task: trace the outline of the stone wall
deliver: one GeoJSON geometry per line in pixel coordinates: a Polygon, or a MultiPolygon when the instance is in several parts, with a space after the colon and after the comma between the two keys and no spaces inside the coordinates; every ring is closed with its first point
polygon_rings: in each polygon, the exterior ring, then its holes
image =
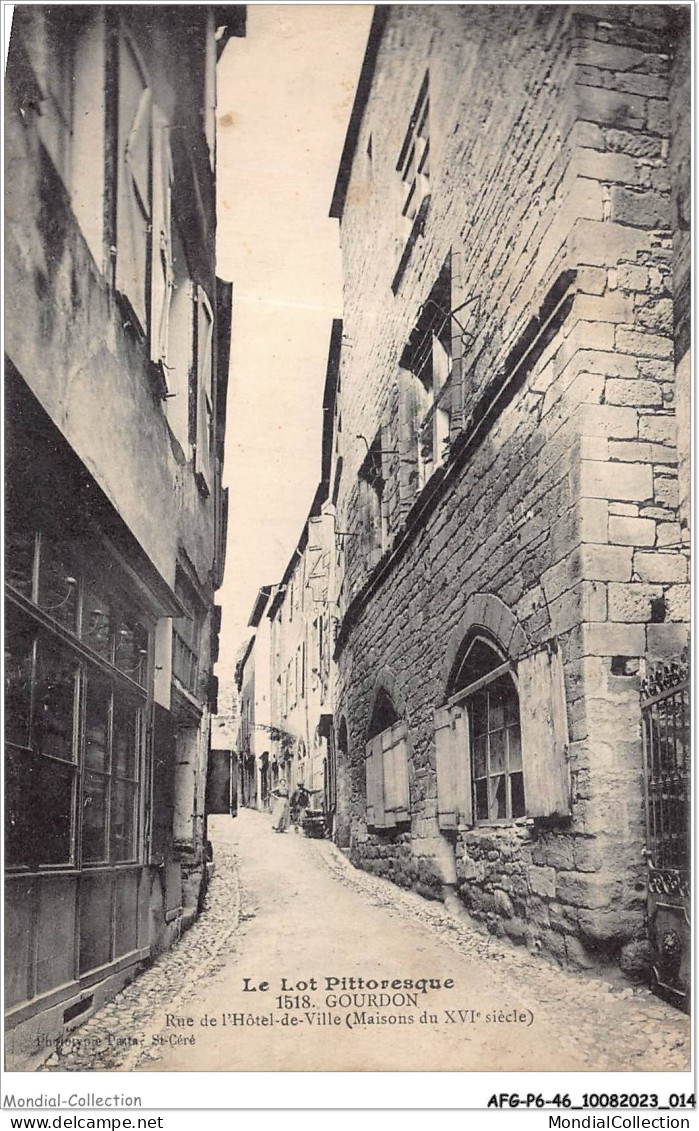
{"type": "Polygon", "coordinates": [[[358,140],[341,228],[345,287],[345,345],[341,366],[342,476],[337,506],[339,530],[359,531],[357,475],[367,450],[356,438],[382,434],[387,480],[398,478],[399,361],[409,333],[447,255],[457,256],[452,306],[471,301],[474,317],[455,373],[449,458],[422,489],[389,510],[387,543],[378,565],[347,546],[340,602],[336,720],[346,720],[350,748],[345,773],[353,860],[429,895],[455,883],[471,913],[492,930],[581,965],[615,952],[644,932],[642,783],[638,670],[643,655],[677,652],[687,638],[687,563],[678,540],[667,109],[668,40],[662,12],[643,9],[417,9],[392,7],[358,140]],[[449,659],[468,627],[463,612],[481,595],[471,626],[484,625],[512,658],[555,637],[564,656],[573,816],[551,828],[523,819],[506,826],[462,828],[451,841],[438,830],[433,711],[445,701],[449,659]],[[364,753],[372,698],[377,686],[391,687],[411,730],[411,828],[378,833],[365,826],[364,753]],[[403,275],[396,288],[396,160],[425,69],[430,69],[430,205],[403,275]],[[553,284],[564,279],[571,296],[527,370],[532,317],[544,323],[553,284]],[[521,359],[527,375],[514,384],[508,400],[479,431],[473,423],[521,359]]]}

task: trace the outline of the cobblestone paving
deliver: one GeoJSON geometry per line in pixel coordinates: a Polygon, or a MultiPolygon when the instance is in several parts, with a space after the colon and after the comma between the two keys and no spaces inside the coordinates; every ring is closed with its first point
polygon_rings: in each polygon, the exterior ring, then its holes
{"type": "Polygon", "coordinates": [[[177,1011],[196,995],[201,979],[211,976],[222,967],[234,951],[241,913],[239,875],[232,846],[225,838],[218,838],[215,851],[216,869],[200,917],[169,951],[158,958],[154,964],[78,1029],[70,1034],[65,1045],[40,1067],[39,1071],[129,1070],[137,1059],[150,1056],[149,1052],[143,1053],[141,1043],[149,1033],[164,1024],[164,1011],[177,1011]],[[128,1044],[123,1044],[124,1034],[128,1034],[128,1044]]]}
{"type": "Polygon", "coordinates": [[[648,1070],[638,1062],[652,1054],[654,1071],[688,1071],[690,1055],[690,1022],[683,1014],[662,1002],[644,986],[633,986],[620,974],[611,981],[593,974],[563,970],[551,960],[479,931],[463,922],[467,917],[447,911],[442,904],[427,900],[414,893],[398,889],[388,881],[354,868],[339,851],[327,842],[320,842],[319,847],[324,862],[339,882],[361,893],[363,897],[394,915],[421,923],[457,953],[486,960],[490,982],[511,985],[515,981],[526,982],[528,995],[543,1005],[558,1006],[567,1023],[558,1037],[561,1048],[587,1049],[598,1070],[648,1070]]]}
{"type": "MultiPolygon", "coordinates": [[[[368,932],[380,922],[388,952],[415,939],[415,948],[433,955],[452,951],[464,984],[484,989],[495,1006],[517,994],[536,1004],[540,1031],[566,1064],[599,1070],[686,1071],[689,1061],[689,1020],[640,986],[562,970],[544,958],[475,930],[464,917],[353,867],[331,843],[291,837],[270,838],[267,817],[245,812],[238,821],[212,821],[216,868],[203,915],[170,951],[72,1035],[73,1040],[52,1056],[42,1070],[55,1071],[224,1067],[211,1062],[211,1049],[182,1062],[183,1053],[151,1047],[148,1035],[165,1030],[165,1012],[181,1013],[219,1003],[229,987],[258,960],[274,970],[271,954],[261,954],[268,942],[291,958],[294,934],[310,928],[303,884],[316,893],[321,907],[327,908],[320,931],[314,927],[313,945],[340,961],[347,929],[338,927],[341,937],[333,937],[333,923],[360,917],[365,907],[368,932]],[[278,924],[269,905],[282,892],[293,897],[282,905],[278,924]],[[138,1044],[118,1045],[117,1034],[127,1033],[138,1044]],[[279,888],[265,889],[264,875],[272,875],[279,888]],[[303,927],[291,921],[305,916],[303,927]]],[[[232,1062],[229,1067],[250,1067],[232,1062]]]]}

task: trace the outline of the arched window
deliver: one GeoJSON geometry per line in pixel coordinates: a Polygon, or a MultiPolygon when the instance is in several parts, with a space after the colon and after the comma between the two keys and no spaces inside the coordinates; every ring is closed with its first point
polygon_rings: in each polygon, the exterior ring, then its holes
{"type": "Polygon", "coordinates": [[[561,651],[554,640],[512,663],[491,638],[478,631],[467,637],[458,652],[447,687],[447,702],[434,712],[438,816],[440,828],[449,829],[481,823],[503,822],[520,818],[567,818],[570,814],[570,780],[565,689],[561,651]]]}
{"type": "Polygon", "coordinates": [[[384,688],[379,688],[375,697],[368,732],[368,741],[365,748],[365,757],[367,824],[375,829],[389,829],[408,822],[410,818],[409,775],[408,769],[409,751],[408,725],[400,717],[389,694],[384,688]]]}
{"type": "Polygon", "coordinates": [[[464,704],[468,713],[470,745],[471,777],[473,793],[473,816],[476,821],[490,821],[522,817],[526,814],[525,802],[518,693],[508,661],[486,640],[476,636],[469,645],[454,680],[453,699],[464,704]]]}
{"type": "Polygon", "coordinates": [[[399,716],[389,695],[382,687],[378,692],[374,702],[368,734],[369,740],[399,721],[399,716]]]}

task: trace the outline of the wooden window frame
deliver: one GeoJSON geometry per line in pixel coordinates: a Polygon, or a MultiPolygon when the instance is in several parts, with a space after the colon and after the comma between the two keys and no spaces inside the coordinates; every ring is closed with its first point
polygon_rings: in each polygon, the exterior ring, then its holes
{"type": "Polygon", "coordinates": [[[7,865],[12,873],[61,873],[105,867],[134,866],[143,862],[146,845],[145,827],[149,772],[146,736],[152,677],[154,621],[134,598],[125,579],[119,578],[102,587],[110,609],[110,644],[109,655],[94,650],[86,640],[83,628],[83,609],[89,592],[93,592],[95,577],[105,564],[115,566],[107,551],[99,550],[94,560],[80,571],[75,561],[69,565],[77,575],[72,586],[77,592],[76,618],[72,629],[54,618],[51,609],[38,604],[42,542],[49,541],[49,535],[35,531],[34,536],[34,559],[30,596],[5,583],[6,600],[32,637],[30,671],[29,714],[25,745],[7,742],[8,749],[34,760],[40,766],[45,762],[70,766],[73,776],[68,859],[60,863],[44,863],[30,859],[7,865]],[[36,699],[39,675],[39,650],[57,648],[67,655],[74,666],[72,759],[67,760],[39,750],[36,745],[36,699]],[[116,698],[138,717],[133,753],[135,776],[127,779],[135,788],[133,836],[134,853],[127,858],[116,857],[111,835],[114,777],[112,762],[114,707],[116,698]],[[89,681],[94,678],[109,685],[108,725],[106,735],[108,756],[106,769],[97,771],[86,764],[86,709],[89,681]],[[97,772],[107,780],[105,807],[105,857],[85,861],[82,820],[87,774],[97,772]],[[117,666],[118,626],[129,623],[140,625],[145,636],[145,651],[140,647],[137,669],[130,670],[117,666]]]}
{"type": "MultiPolygon", "coordinates": [[[[472,712],[472,702],[476,696],[487,691],[489,686],[505,677],[509,677],[517,700],[518,723],[521,751],[521,726],[519,704],[519,690],[515,667],[511,661],[504,658],[492,641],[480,635],[474,635],[462,659],[462,666],[473,647],[479,642],[485,644],[494,654],[502,659],[502,663],[451,696],[448,702],[449,709],[458,706],[468,711],[468,753],[470,773],[471,805],[472,824],[477,827],[487,825],[508,825],[527,818],[523,766],[512,772],[522,774],[522,788],[524,800],[524,813],[512,816],[512,795],[509,765],[509,736],[506,741],[505,756],[505,768],[498,775],[490,772],[490,734],[496,732],[490,728],[490,703],[487,699],[486,748],[486,782],[490,782],[491,777],[505,776],[505,785],[507,814],[503,817],[492,816],[478,817],[477,781],[483,780],[483,775],[477,778],[474,743],[475,739],[472,712]]],[[[490,810],[491,800],[488,794],[488,806],[490,810]]]]}

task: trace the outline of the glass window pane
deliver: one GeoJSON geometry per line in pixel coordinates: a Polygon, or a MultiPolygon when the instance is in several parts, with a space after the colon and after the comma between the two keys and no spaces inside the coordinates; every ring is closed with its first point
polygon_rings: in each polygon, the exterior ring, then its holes
{"type": "Polygon", "coordinates": [[[112,810],[111,825],[112,857],[113,861],[127,861],[135,858],[136,852],[136,831],[137,827],[136,814],[136,784],[128,781],[114,781],[112,788],[112,810]]]}
{"type": "Polygon", "coordinates": [[[69,761],[74,759],[73,740],[76,661],[69,650],[40,638],[37,649],[36,692],[32,738],[34,747],[38,752],[69,761]]]}
{"type": "Polygon", "coordinates": [[[505,774],[489,778],[489,807],[491,819],[501,819],[507,817],[506,784],[505,774]]]}
{"type": "Polygon", "coordinates": [[[112,660],[112,613],[110,602],[103,596],[91,589],[86,592],[83,604],[81,637],[86,644],[105,659],[112,660]]]}
{"type": "Polygon", "coordinates": [[[489,730],[493,731],[504,726],[505,715],[504,708],[504,701],[500,690],[496,684],[492,686],[489,697],[489,730]]]}
{"type": "Polygon", "coordinates": [[[511,785],[512,807],[512,818],[521,817],[526,816],[523,777],[522,773],[511,774],[510,781],[511,785]]]}
{"type": "Polygon", "coordinates": [[[144,626],[133,618],[122,617],[118,626],[115,645],[115,665],[119,670],[128,675],[137,682],[144,684],[146,676],[148,649],[148,633],[144,626]]]}
{"type": "Polygon", "coordinates": [[[487,706],[487,696],[485,692],[475,694],[470,700],[472,725],[474,736],[485,734],[487,730],[488,715],[487,706]]]}
{"type": "Polygon", "coordinates": [[[87,678],[87,686],[85,700],[85,766],[91,769],[107,772],[109,768],[109,713],[111,697],[111,689],[107,682],[90,673],[87,678]]]}
{"type": "Polygon", "coordinates": [[[28,621],[18,615],[8,605],[5,628],[5,738],[9,742],[24,746],[29,746],[29,729],[31,705],[32,664],[34,632],[28,621]]]}
{"type": "Polygon", "coordinates": [[[520,729],[518,724],[508,728],[509,760],[509,768],[510,772],[517,771],[522,769],[521,743],[520,729]]]}
{"type": "Polygon", "coordinates": [[[519,705],[517,693],[514,687],[511,684],[505,697],[505,719],[506,725],[519,724],[519,705]]]}
{"type": "Polygon", "coordinates": [[[486,745],[487,739],[485,735],[473,739],[474,777],[478,778],[486,776],[486,745]]]}
{"type": "Polygon", "coordinates": [[[489,815],[488,808],[487,779],[482,779],[475,782],[476,808],[476,820],[487,820],[489,815]]]}
{"type": "Polygon", "coordinates": [[[490,765],[489,769],[491,773],[497,773],[505,771],[505,752],[506,732],[503,730],[499,730],[490,734],[489,738],[490,748],[490,765]]]}
{"type": "Polygon", "coordinates": [[[114,704],[112,772],[116,777],[134,779],[138,777],[137,765],[138,709],[134,706],[121,700],[117,693],[114,704]]]}
{"type": "Polygon", "coordinates": [[[54,762],[29,753],[8,748],[6,762],[5,804],[6,824],[6,856],[8,864],[38,866],[68,864],[72,858],[72,828],[74,767],[54,762]]]}
{"type": "Polygon", "coordinates": [[[82,798],[82,815],[83,819],[82,840],[82,849],[83,861],[90,862],[103,861],[107,858],[106,833],[108,778],[92,771],[86,771],[84,775],[82,798]]]}
{"type": "Polygon", "coordinates": [[[466,688],[479,679],[493,671],[505,661],[484,640],[476,639],[469,648],[465,657],[454,685],[454,691],[466,688]]]}
{"type": "Polygon", "coordinates": [[[32,823],[35,837],[39,829],[42,844],[41,855],[43,864],[57,864],[70,862],[72,845],[72,822],[74,767],[42,761],[38,775],[40,787],[36,796],[32,823]]]}
{"type": "Polygon", "coordinates": [[[6,529],[5,538],[5,578],[6,582],[29,599],[32,599],[35,535],[33,530],[19,529],[6,529]]]}
{"type": "Polygon", "coordinates": [[[53,618],[72,631],[76,630],[78,599],[78,580],[72,560],[69,544],[54,540],[47,534],[42,534],[40,542],[39,586],[38,605],[53,618]]]}

